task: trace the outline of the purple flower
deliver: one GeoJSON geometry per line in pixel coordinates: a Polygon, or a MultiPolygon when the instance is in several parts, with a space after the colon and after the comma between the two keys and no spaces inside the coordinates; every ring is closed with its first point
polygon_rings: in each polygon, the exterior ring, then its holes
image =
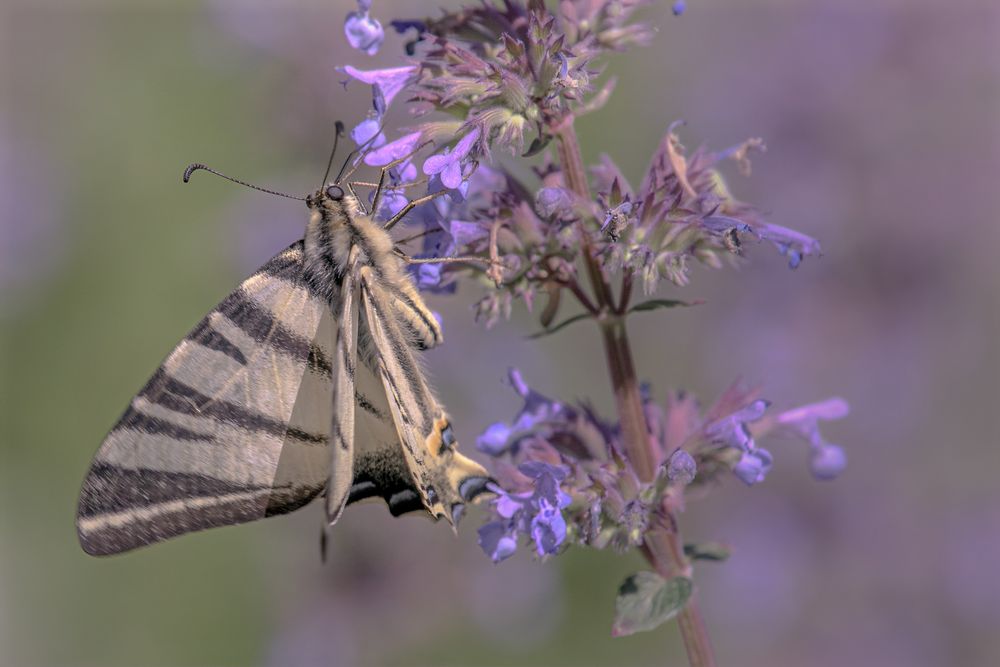
{"type": "Polygon", "coordinates": [[[790,268],[794,269],[799,266],[804,256],[821,254],[821,248],[818,240],[788,228],[764,222],[754,225],[754,232],[760,239],[769,241],[778,249],[779,253],[787,257],[790,268]]]}
{"type": "Polygon", "coordinates": [[[779,414],[776,419],[777,423],[810,442],[810,468],[814,477],[821,480],[829,480],[835,478],[846,466],[846,455],[842,448],[836,445],[826,442],[819,430],[819,420],[833,420],[845,417],[849,412],[849,404],[839,397],[799,407],[779,414]]]}
{"type": "Polygon", "coordinates": [[[360,123],[351,130],[351,137],[359,148],[367,144],[370,148],[376,148],[385,144],[386,140],[384,133],[381,132],[381,125],[378,119],[372,118],[368,118],[360,123]]]}
{"type": "Polygon", "coordinates": [[[501,422],[497,422],[490,425],[476,440],[476,446],[479,450],[492,456],[496,457],[503,453],[507,447],[507,443],[511,433],[511,429],[505,424],[501,422]]]}
{"type": "Polygon", "coordinates": [[[424,162],[423,171],[427,176],[439,174],[442,184],[449,189],[455,189],[461,184],[464,178],[463,171],[463,163],[480,136],[480,129],[476,127],[470,131],[451,149],[446,148],[444,152],[430,157],[424,162]]]}
{"type": "Polygon", "coordinates": [[[569,470],[564,466],[556,466],[540,461],[526,461],[518,467],[520,472],[535,480],[536,497],[543,498],[552,505],[561,508],[567,506],[571,501],[570,496],[562,491],[559,486],[559,482],[563,481],[568,476],[569,470]]]}
{"type": "Polygon", "coordinates": [[[409,83],[419,69],[415,66],[409,66],[363,71],[349,65],[341,68],[343,72],[355,79],[372,86],[373,92],[375,109],[379,115],[383,115],[397,94],[409,83]]]}
{"type": "Polygon", "coordinates": [[[832,398],[825,401],[809,404],[783,412],[777,416],[778,422],[800,431],[804,434],[811,436],[818,420],[836,420],[847,416],[850,410],[848,402],[841,398],[832,398]]]}
{"type": "Polygon", "coordinates": [[[457,220],[449,220],[443,225],[450,238],[452,244],[456,249],[488,236],[488,230],[480,223],[457,220]]]}
{"type": "Polygon", "coordinates": [[[372,166],[383,166],[414,152],[420,144],[421,134],[420,131],[407,134],[393,141],[383,145],[367,153],[364,159],[365,164],[372,166]]]}
{"type": "Polygon", "coordinates": [[[517,546],[516,532],[511,528],[507,526],[505,522],[495,521],[480,527],[478,531],[478,543],[487,555],[492,559],[495,564],[513,555],[517,546]]]}
{"type": "Polygon", "coordinates": [[[516,431],[524,431],[531,430],[538,423],[556,419],[566,408],[560,403],[549,398],[532,389],[525,383],[519,370],[512,367],[509,371],[509,379],[515,390],[525,401],[524,407],[516,419],[512,429],[516,431]]]}
{"type": "Polygon", "coordinates": [[[519,466],[519,471],[533,480],[533,490],[519,493],[510,493],[495,485],[489,487],[497,496],[493,507],[500,519],[486,524],[479,529],[479,545],[497,563],[513,554],[518,533],[530,536],[540,556],[556,553],[566,537],[566,523],[561,510],[572,502],[571,497],[560,488],[559,483],[568,476],[569,470],[564,466],[556,466],[540,461],[527,461],[519,466]]]}
{"type": "Polygon", "coordinates": [[[825,444],[821,446],[813,448],[810,455],[810,470],[815,478],[821,480],[831,480],[837,477],[846,467],[847,462],[844,450],[839,445],[825,444]]]}
{"type": "Polygon", "coordinates": [[[388,220],[401,210],[405,206],[409,203],[409,200],[404,196],[400,190],[393,190],[386,187],[380,205],[380,209],[375,213],[379,220],[388,220]]]}
{"type": "Polygon", "coordinates": [[[433,288],[440,286],[442,279],[442,264],[427,263],[425,264],[415,264],[413,271],[417,287],[422,290],[428,290],[433,291],[433,288]]]}
{"type": "Polygon", "coordinates": [[[672,11],[674,16],[679,16],[683,14],[686,8],[686,2],[683,0],[675,0],[672,5],[672,11]]]}
{"type": "Polygon", "coordinates": [[[547,500],[541,499],[539,505],[539,510],[531,522],[531,535],[536,544],[537,552],[539,556],[556,553],[558,547],[566,538],[566,523],[558,507],[549,504],[547,500]]]}
{"type": "Polygon", "coordinates": [[[742,481],[748,485],[752,485],[763,481],[772,464],[773,459],[771,455],[767,450],[760,448],[756,448],[744,452],[740,460],[733,469],[734,474],[742,481]]]}
{"type": "Polygon", "coordinates": [[[747,423],[760,420],[770,403],[765,400],[757,400],[739,410],[710,424],[706,430],[706,436],[713,442],[746,451],[753,449],[754,445],[747,423]]]}
{"type": "Polygon", "coordinates": [[[747,424],[761,419],[770,404],[767,400],[758,399],[729,415],[710,424],[706,430],[706,435],[711,442],[740,450],[743,454],[733,469],[733,473],[746,484],[751,485],[762,481],[770,469],[773,459],[770,453],[766,450],[756,447],[747,424]]]}
{"type": "Polygon", "coordinates": [[[531,389],[524,381],[519,370],[512,367],[509,371],[509,379],[516,392],[526,401],[510,428],[501,422],[492,424],[477,440],[477,448],[493,456],[498,456],[509,450],[514,450],[521,439],[535,430],[537,426],[548,421],[552,421],[565,414],[567,409],[561,403],[554,401],[531,389]]]}
{"type": "Polygon", "coordinates": [[[358,11],[349,13],[345,19],[344,30],[348,43],[354,48],[363,51],[369,55],[375,55],[384,41],[384,31],[380,22],[370,16],[369,12],[371,5],[371,0],[358,0],[358,11]]]}
{"type": "Polygon", "coordinates": [[[404,34],[407,30],[412,29],[416,30],[419,33],[425,32],[427,28],[426,24],[422,21],[409,19],[411,20],[393,20],[389,22],[392,28],[400,34],[404,34]]]}
{"type": "Polygon", "coordinates": [[[697,466],[693,457],[686,451],[682,449],[677,449],[670,457],[667,462],[667,476],[670,481],[683,485],[690,484],[695,478],[697,471],[697,466]]]}

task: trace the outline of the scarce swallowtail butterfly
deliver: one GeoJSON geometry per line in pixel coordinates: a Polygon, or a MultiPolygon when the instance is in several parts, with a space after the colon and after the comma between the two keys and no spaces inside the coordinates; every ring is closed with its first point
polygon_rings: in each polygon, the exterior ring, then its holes
{"type": "MultiPolygon", "coordinates": [[[[484,467],[459,453],[450,420],[428,385],[414,352],[442,344],[442,330],[405,271],[405,262],[414,262],[396,248],[388,231],[412,209],[442,193],[414,199],[382,225],[373,219],[383,196],[387,172],[403,160],[383,167],[377,183],[350,183],[352,171],[304,198],[311,215],[303,238],[273,257],[219,304],[182,340],[139,392],[101,445],[83,482],[76,521],[81,547],[91,555],[116,554],[189,532],[288,513],[324,495],[327,523],[334,524],[348,504],[368,498],[384,498],[392,515],[422,510],[455,526],[466,503],[483,494],[490,479],[484,467]],[[356,195],[359,184],[375,188],[370,211],[356,195]]],[[[201,168],[235,181],[198,163],[186,170],[184,181],[201,168]]]]}

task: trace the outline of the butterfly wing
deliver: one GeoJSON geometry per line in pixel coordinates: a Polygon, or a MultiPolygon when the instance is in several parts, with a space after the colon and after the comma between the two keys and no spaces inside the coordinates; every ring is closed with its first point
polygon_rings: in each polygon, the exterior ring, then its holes
{"type": "Polygon", "coordinates": [[[365,322],[358,339],[363,352],[359,353],[356,376],[356,409],[354,466],[354,475],[348,503],[380,497],[388,504],[390,512],[395,516],[411,511],[423,509],[424,504],[415,485],[402,449],[391,406],[377,366],[377,359],[372,356],[373,338],[365,322]]]}
{"type": "Polygon", "coordinates": [[[396,312],[402,307],[375,277],[370,267],[361,267],[359,273],[361,308],[364,315],[359,343],[359,368],[367,368],[373,385],[381,385],[381,392],[371,390],[382,401],[376,407],[390,415],[395,434],[386,434],[388,419],[378,421],[381,441],[392,445],[379,445],[368,461],[355,458],[355,481],[363,481],[360,475],[381,476],[383,481],[371,488],[371,495],[380,492],[387,500],[393,513],[398,514],[423,507],[436,517],[454,522],[461,512],[461,506],[485,490],[488,475],[480,465],[458,453],[449,421],[426,381],[412,350],[413,341],[404,334],[401,324],[406,314],[396,312]],[[385,492],[395,483],[394,494],[385,492]]]}
{"type": "Polygon", "coordinates": [[[329,484],[326,495],[326,513],[328,524],[332,525],[339,519],[347,503],[352,484],[355,440],[355,419],[358,318],[357,287],[356,276],[359,250],[355,247],[350,250],[346,271],[342,281],[334,344],[335,352],[332,424],[331,428],[332,438],[329,484]]]}
{"type": "Polygon", "coordinates": [[[84,482],[79,501],[77,525],[81,545],[89,554],[102,555],[121,552],[191,531],[254,520],[298,509],[324,490],[330,468],[329,432],[332,424],[333,366],[331,356],[334,327],[331,305],[311,287],[303,271],[303,248],[301,240],[270,260],[204,318],[174,350],[132,402],[99,449],[84,482]]]}

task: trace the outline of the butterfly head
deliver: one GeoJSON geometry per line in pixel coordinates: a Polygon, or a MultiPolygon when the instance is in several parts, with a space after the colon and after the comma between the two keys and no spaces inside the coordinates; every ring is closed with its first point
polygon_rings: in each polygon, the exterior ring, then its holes
{"type": "Polygon", "coordinates": [[[422,492],[425,507],[435,518],[447,520],[453,526],[457,524],[464,512],[466,503],[479,501],[490,495],[487,486],[492,480],[486,470],[478,463],[457,451],[458,444],[447,416],[442,414],[434,421],[434,429],[425,441],[429,456],[428,464],[420,473],[417,482],[422,492]]]}
{"type": "Polygon", "coordinates": [[[307,206],[310,210],[315,210],[323,208],[335,211],[342,211],[351,199],[348,193],[338,183],[330,183],[305,198],[307,206]]]}

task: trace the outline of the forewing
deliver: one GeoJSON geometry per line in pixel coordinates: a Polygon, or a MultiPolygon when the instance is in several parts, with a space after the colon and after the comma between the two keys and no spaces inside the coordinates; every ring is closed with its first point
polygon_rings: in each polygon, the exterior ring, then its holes
{"type": "Polygon", "coordinates": [[[356,272],[358,249],[353,247],[349,255],[348,267],[342,282],[334,344],[335,351],[332,425],[331,429],[332,439],[329,485],[326,495],[326,509],[327,521],[331,525],[337,521],[348,501],[353,478],[355,430],[355,381],[357,358],[358,313],[356,272]]]}
{"type": "Polygon", "coordinates": [[[270,260],[201,321],[176,348],[138,394],[102,444],[85,479],[78,508],[77,527],[83,550],[96,555],[113,554],[203,528],[244,522],[291,511],[309,502],[324,489],[330,467],[329,437],[333,391],[331,349],[334,337],[332,306],[314,292],[304,274],[301,240],[270,260]]]}

